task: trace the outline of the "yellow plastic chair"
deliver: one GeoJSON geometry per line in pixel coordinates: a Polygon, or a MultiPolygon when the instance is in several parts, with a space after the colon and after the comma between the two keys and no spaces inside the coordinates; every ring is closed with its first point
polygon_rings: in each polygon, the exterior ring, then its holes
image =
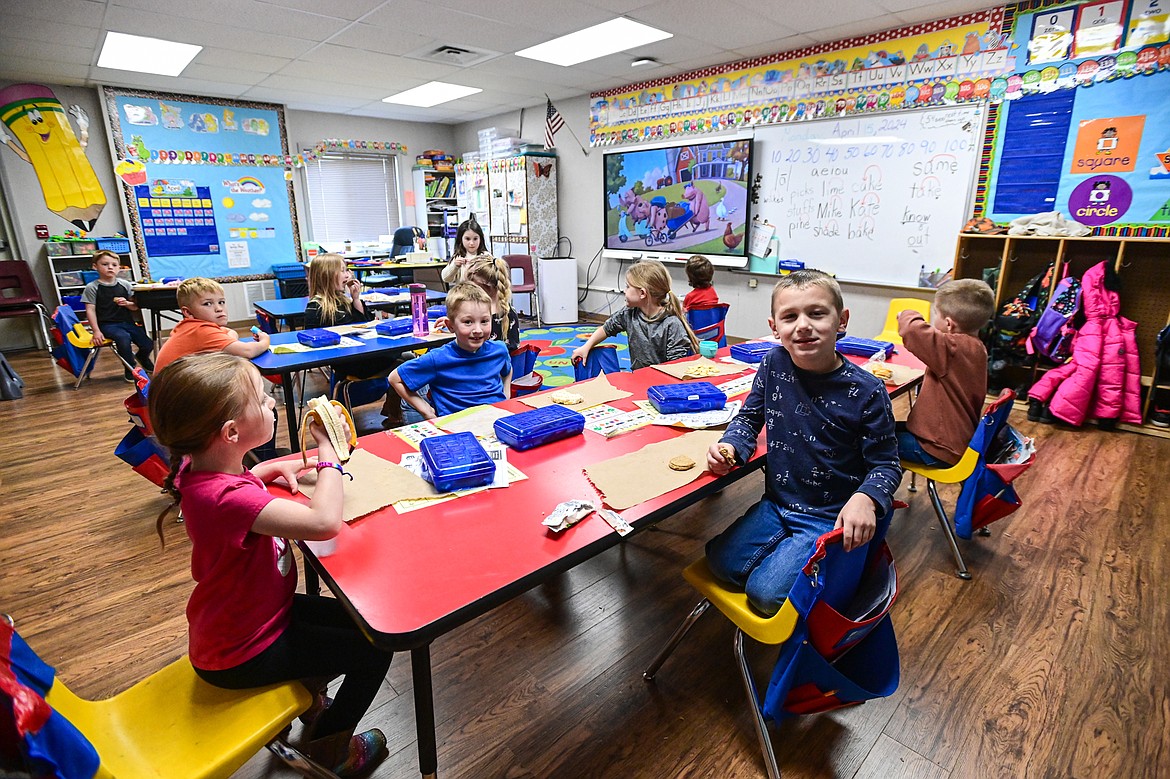
{"type": "MultiPolygon", "coordinates": [[[[957,566],[956,575],[962,579],[970,581],[971,577],[957,544],[957,538],[951,521],[938,495],[936,483],[951,484],[961,483],[971,476],[979,462],[980,453],[968,446],[959,462],[952,466],[946,467],[928,466],[917,463],[902,461],[901,465],[903,469],[917,475],[923,476],[927,481],[927,489],[938,520],[950,545],[957,566]]],[[[912,482],[911,491],[915,491],[912,482]]]]}
{"type": "Polygon", "coordinates": [[[890,302],[882,332],[875,336],[874,340],[888,341],[900,346],[903,342],[898,332],[898,325],[897,318],[899,313],[904,310],[912,310],[920,312],[926,320],[930,321],[931,305],[930,301],[913,298],[894,298],[890,302]]]}
{"type": "Polygon", "coordinates": [[[650,683],[659,669],[697,620],[713,605],[736,626],[733,642],[733,650],[753,715],[756,734],[764,757],[769,779],[779,779],[780,774],[754,682],[743,649],[743,636],[748,636],[760,643],[770,645],[781,645],[791,637],[798,623],[799,616],[795,608],[786,600],[778,613],[770,617],[762,616],[749,605],[746,593],[729,589],[713,577],[705,557],[685,568],[682,575],[703,597],[642,675],[650,683]]]}
{"type": "Polygon", "coordinates": [[[113,340],[107,338],[100,343],[95,344],[92,333],[84,324],[78,323],[65,335],[70,344],[77,348],[90,350],[80,371],[75,386],[76,391],[92,370],[101,349],[108,348],[121,360],[128,370],[133,371],[133,366],[123,359],[115,347],[113,340]]]}
{"type": "Polygon", "coordinates": [[[264,746],[304,776],[320,779],[336,776],[286,743],[284,733],[294,719],[309,708],[314,698],[301,683],[294,681],[255,689],[227,690],[212,686],[198,677],[186,656],[111,698],[94,702],[77,697],[57,677],[45,700],[74,725],[93,745],[102,761],[97,776],[101,779],[181,779],[209,779],[230,776],[264,746]]]}

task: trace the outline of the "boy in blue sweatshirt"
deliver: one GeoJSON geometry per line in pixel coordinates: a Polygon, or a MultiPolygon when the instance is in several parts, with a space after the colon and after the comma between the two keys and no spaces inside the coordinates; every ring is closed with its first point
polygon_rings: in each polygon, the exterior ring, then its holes
{"type": "Polygon", "coordinates": [[[708,466],[719,476],[753,456],[761,428],[766,428],[766,476],[764,497],[705,547],[710,570],[721,580],[746,591],[750,604],[765,614],[777,613],[818,537],[836,528],[844,528],[845,560],[855,565],[834,573],[859,580],[865,559],[864,551],[853,553],[874,538],[879,518],[886,520],[901,476],[891,403],[882,381],[844,359],[835,349],[837,333],[845,330],[848,320],[837,281],[821,271],[801,270],[781,278],[773,290],[769,324],[780,345],[769,352],[762,361],[749,396],[721,439],[708,451],[708,466]]]}

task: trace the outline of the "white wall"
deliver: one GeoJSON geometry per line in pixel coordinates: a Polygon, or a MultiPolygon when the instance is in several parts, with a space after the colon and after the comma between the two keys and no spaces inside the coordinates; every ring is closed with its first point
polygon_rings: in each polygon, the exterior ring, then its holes
{"type": "MultiPolygon", "coordinates": [[[[556,134],[556,148],[558,159],[558,218],[560,234],[570,239],[578,266],[578,285],[584,287],[589,277],[588,289],[581,306],[583,312],[607,314],[621,305],[622,272],[617,261],[599,258],[604,232],[603,195],[603,149],[586,147],[587,155],[569,132],[569,128],[587,145],[588,139],[589,98],[583,96],[558,100],[555,105],[566,121],[566,127],[556,134]]],[[[728,335],[747,338],[766,334],[771,290],[776,278],[716,268],[714,282],[721,300],[731,304],[728,319],[728,335]]],[[[850,332],[860,336],[873,336],[882,329],[890,298],[896,297],[932,298],[932,291],[887,288],[873,285],[842,283],[846,305],[851,311],[850,332]]],[[[524,110],[522,120],[513,112],[457,126],[454,133],[454,150],[457,154],[478,149],[478,131],[490,127],[519,129],[522,138],[540,140],[544,138],[544,114],[543,105],[524,110]]],[[[682,265],[667,265],[680,298],[689,289],[682,265]]],[[[953,257],[937,257],[937,266],[951,267],[953,257]]]]}
{"type": "MultiPolygon", "coordinates": [[[[414,222],[414,209],[405,205],[405,191],[412,189],[410,170],[416,155],[427,149],[455,150],[452,126],[427,123],[408,122],[291,110],[285,111],[290,153],[313,147],[325,139],[352,139],[394,141],[406,144],[409,153],[398,155],[403,223],[408,225],[414,222]]],[[[13,256],[30,261],[46,306],[51,310],[57,303],[42,240],[35,238],[35,224],[46,224],[51,234],[59,234],[74,227],[45,207],[35,170],[7,147],[0,147],[0,192],[9,204],[13,223],[13,256]]],[[[91,234],[99,236],[126,233],[126,224],[118,197],[109,142],[105,134],[98,90],[47,84],[64,106],[80,105],[90,117],[90,136],[87,156],[106,194],[107,203],[91,234]]],[[[0,321],[0,350],[27,348],[36,344],[31,317],[0,321]]],[[[246,298],[243,283],[224,285],[232,321],[250,320],[254,314],[246,298]]],[[[298,169],[294,175],[294,189],[298,219],[302,240],[309,238],[309,212],[303,186],[303,173],[298,169]]]]}

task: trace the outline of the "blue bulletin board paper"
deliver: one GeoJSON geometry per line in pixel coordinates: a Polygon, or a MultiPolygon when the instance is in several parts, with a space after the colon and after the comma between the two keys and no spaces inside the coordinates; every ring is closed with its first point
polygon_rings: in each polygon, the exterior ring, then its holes
{"type": "Polygon", "coordinates": [[[123,194],[144,277],[201,276],[227,281],[272,276],[272,265],[294,261],[301,255],[291,180],[286,179],[287,146],[282,105],[206,98],[104,87],[106,109],[119,162],[116,169],[123,180],[123,194]],[[226,243],[246,246],[247,253],[236,251],[229,262],[226,243]]]}

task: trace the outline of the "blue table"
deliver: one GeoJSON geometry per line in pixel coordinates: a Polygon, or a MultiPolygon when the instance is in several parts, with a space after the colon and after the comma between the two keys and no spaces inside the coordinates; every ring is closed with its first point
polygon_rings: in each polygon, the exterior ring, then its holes
{"type": "MultiPolygon", "coordinates": [[[[428,349],[439,346],[453,339],[453,335],[444,333],[421,338],[411,336],[389,337],[376,336],[369,339],[350,337],[361,341],[361,345],[349,347],[341,346],[316,348],[307,351],[284,354],[274,354],[270,350],[251,360],[262,374],[280,374],[283,380],[285,406],[291,449],[295,452],[300,451],[297,414],[292,388],[292,374],[317,367],[361,360],[374,355],[394,355],[422,348],[428,349]]],[[[290,331],[271,335],[271,346],[298,343],[297,332],[290,331]]]]}
{"type": "MultiPolygon", "coordinates": [[[[279,299],[257,301],[253,304],[256,310],[269,314],[278,324],[287,324],[299,317],[303,317],[309,298],[305,296],[279,299]]],[[[366,307],[375,310],[409,310],[409,297],[399,301],[370,301],[363,294],[363,302],[366,307]]],[[[428,289],[426,295],[428,305],[442,303],[445,299],[445,293],[428,289]]],[[[392,288],[380,292],[382,294],[391,295],[407,293],[405,288],[392,288]]]]}

